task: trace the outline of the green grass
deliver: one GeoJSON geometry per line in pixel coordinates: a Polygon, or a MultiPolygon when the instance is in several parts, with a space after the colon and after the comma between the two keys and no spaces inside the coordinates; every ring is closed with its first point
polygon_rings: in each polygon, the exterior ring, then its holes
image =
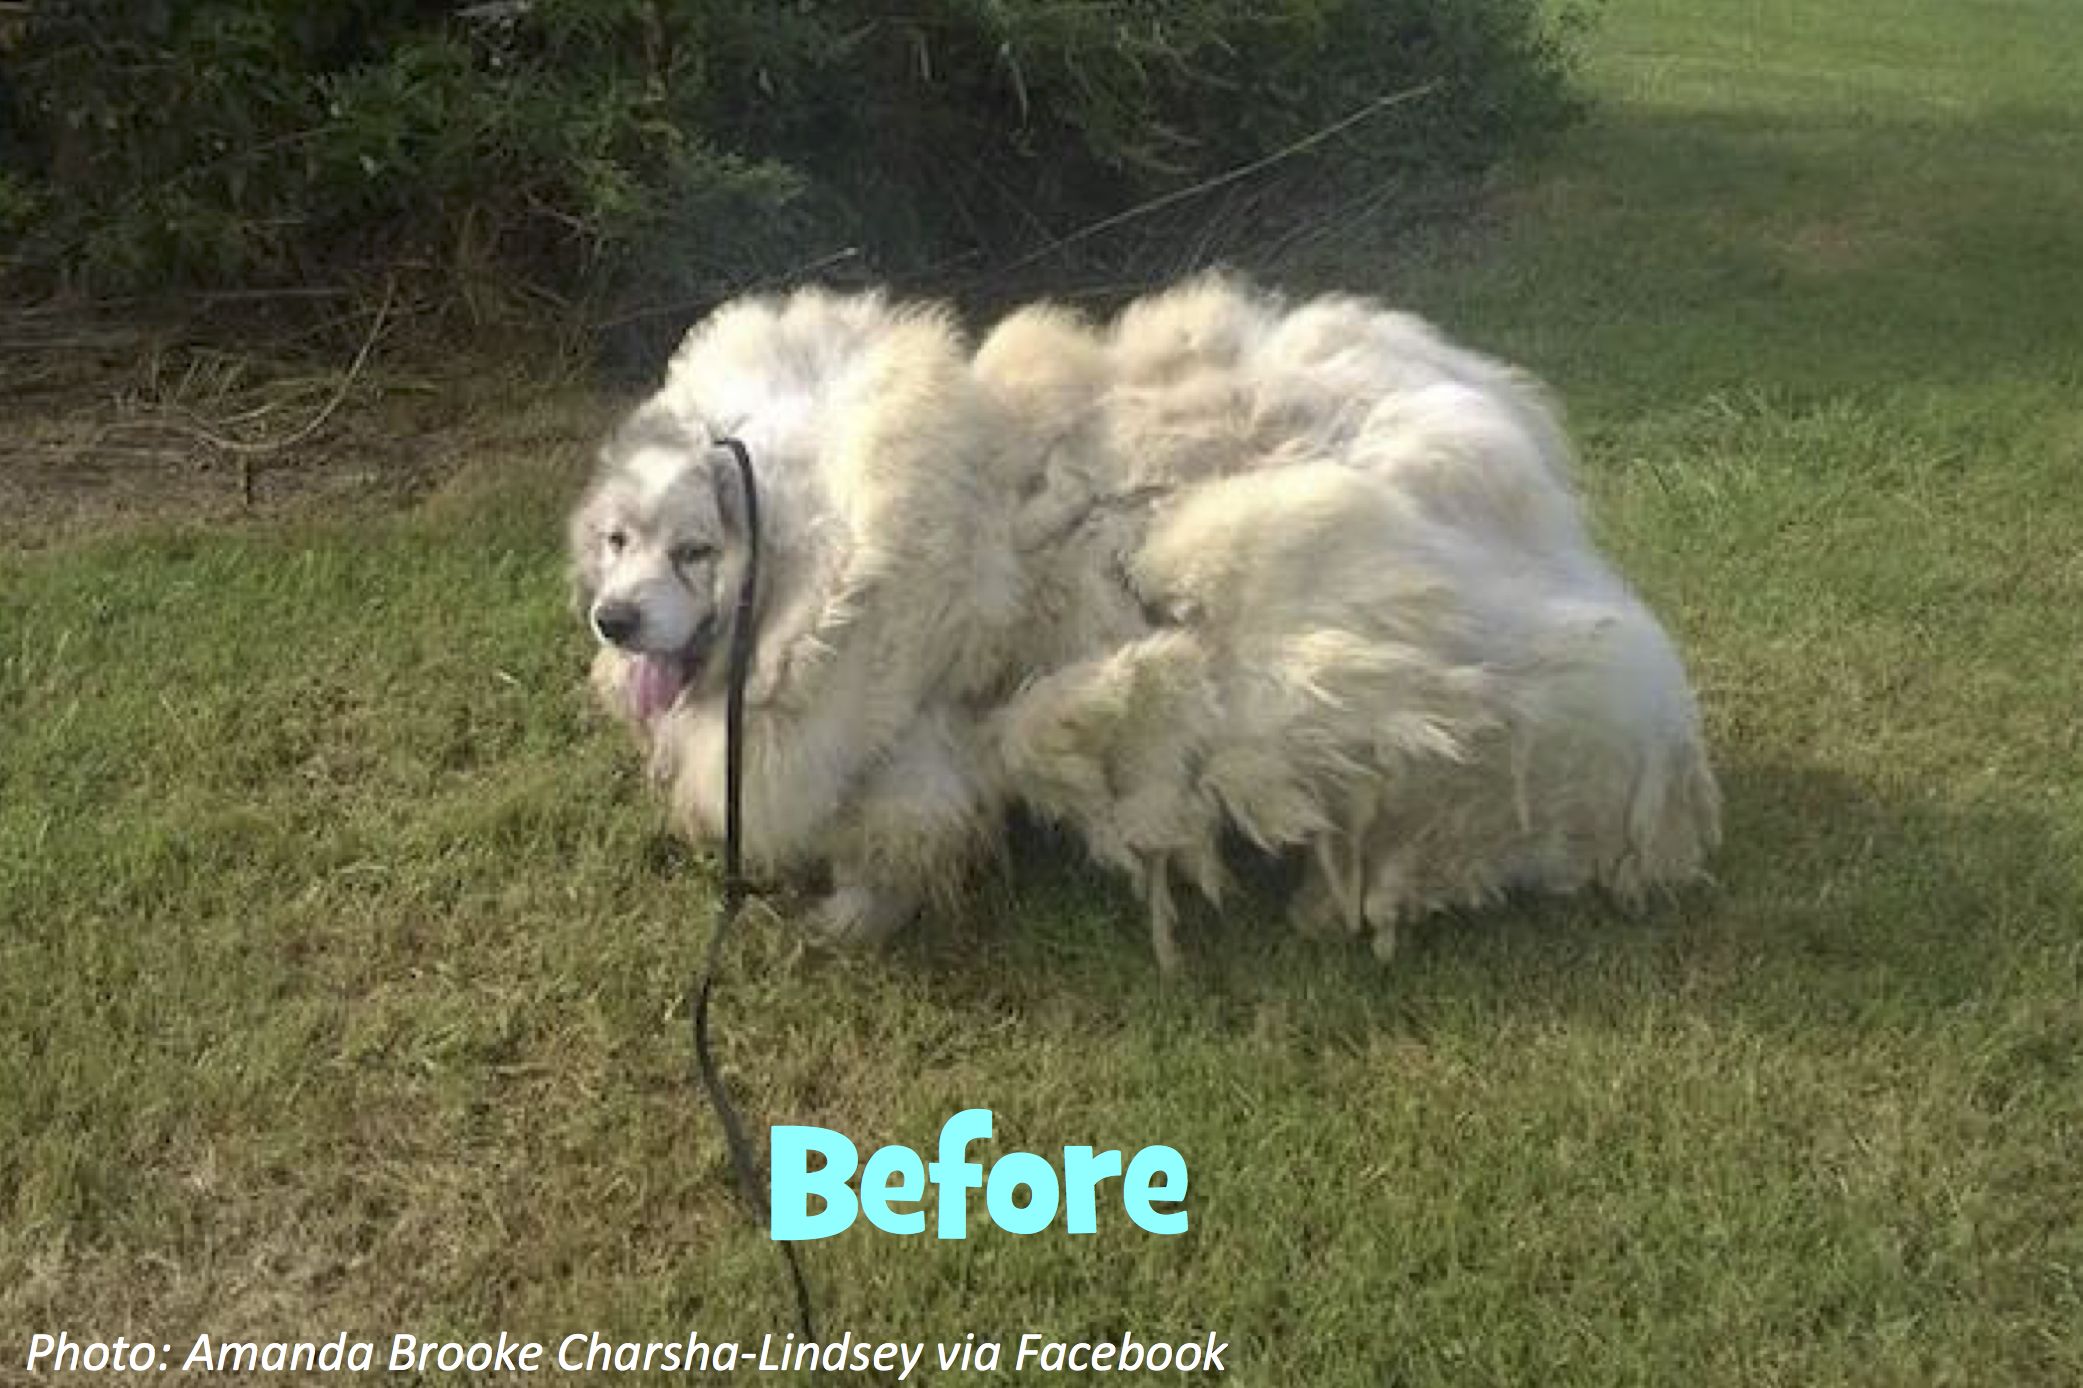
{"type": "MultiPolygon", "coordinates": [[[[1796,4],[1612,0],[1590,53],[1599,114],[1539,164],[1502,178],[1477,228],[1299,272],[1388,294],[1546,375],[1571,405],[1601,534],[1681,635],[1703,690],[1730,805],[1718,886],[1640,921],[1584,903],[1437,922],[1385,973],[1358,952],[1289,939],[1248,908],[1193,932],[1194,977],[1162,984],[1131,903],[1058,852],[1028,850],[969,916],[856,965],[795,958],[777,929],[745,933],[718,1018],[733,1079],[758,1115],[923,1146],[955,1108],[992,1106],[1006,1146],[1175,1144],[1192,1169],[1192,1233],[923,1242],[857,1231],[804,1250],[825,1327],[894,1338],[1219,1332],[1246,1384],[2075,1384],[2083,1372],[2083,96],[2083,11],[2061,0],[1796,4]]],[[[556,521],[583,449],[475,466],[408,515],[109,533],[0,561],[0,1380],[18,1372],[29,1332],[282,1338],[411,1333],[753,1337],[790,1323],[772,1252],[735,1203],[715,1126],[691,1090],[679,1003],[708,919],[708,874],[660,832],[626,748],[584,711],[583,643],[563,609],[556,521]]]]}

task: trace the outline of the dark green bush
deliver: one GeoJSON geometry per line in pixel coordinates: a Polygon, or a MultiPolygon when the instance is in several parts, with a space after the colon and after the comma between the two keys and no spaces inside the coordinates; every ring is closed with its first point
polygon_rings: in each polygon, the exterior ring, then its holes
{"type": "Polygon", "coordinates": [[[13,233],[12,265],[94,291],[295,283],[375,271],[420,271],[465,293],[531,291],[596,307],[713,290],[851,243],[882,271],[965,258],[983,269],[1083,223],[1279,149],[1386,94],[1432,81],[1433,93],[1315,149],[1370,177],[1475,166],[1570,111],[1564,57],[1534,0],[909,0],[502,0],[459,7],[406,0],[37,0],[0,51],[0,234],[13,233]]]}

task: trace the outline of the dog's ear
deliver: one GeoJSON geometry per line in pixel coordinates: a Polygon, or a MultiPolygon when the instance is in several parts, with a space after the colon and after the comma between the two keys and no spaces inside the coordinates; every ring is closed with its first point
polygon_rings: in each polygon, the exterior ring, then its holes
{"type": "Polygon", "coordinates": [[[599,587],[599,545],[597,511],[597,494],[589,493],[572,512],[568,528],[568,580],[573,614],[582,622],[587,622],[599,587]]]}

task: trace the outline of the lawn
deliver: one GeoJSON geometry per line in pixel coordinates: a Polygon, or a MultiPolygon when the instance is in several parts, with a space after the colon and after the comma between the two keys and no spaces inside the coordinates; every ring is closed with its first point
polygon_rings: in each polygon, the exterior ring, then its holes
{"type": "MultiPolygon", "coordinates": [[[[1221,1337],[1238,1384],[2064,1385],[2083,1382],[2083,70],[2083,10],[2065,0],[1610,1],[1587,47],[1593,118],[1488,190],[1471,224],[1368,248],[1347,237],[1289,275],[1380,292],[1541,373],[1569,403],[1601,536],[1679,634],[1702,690],[1729,805],[1716,884],[1637,920],[1590,901],[1444,920],[1412,933],[1396,964],[1287,935],[1257,902],[1189,929],[1190,977],[1160,979],[1134,903],[1048,844],[1026,847],[969,911],[864,961],[798,957],[781,928],[755,923],[732,948],[717,1024],[728,1068],[756,1122],[803,1122],[923,1148],[956,1109],[995,1109],[1000,1150],[1171,1143],[1189,1162],[1191,1232],[1158,1239],[1114,1218],[1088,1239],[978,1229],[962,1244],[854,1231],[803,1249],[823,1328],[879,1339],[1221,1337]]],[[[773,1250],[736,1201],[717,1127],[693,1090],[681,1002],[709,920],[711,873],[663,833],[628,750],[581,697],[586,645],[564,607],[558,522],[604,408],[584,400],[519,412],[410,507],[77,528],[0,561],[0,1382],[20,1378],[31,1332],[189,1341],[484,1336],[752,1339],[793,1326],[773,1250]]]]}

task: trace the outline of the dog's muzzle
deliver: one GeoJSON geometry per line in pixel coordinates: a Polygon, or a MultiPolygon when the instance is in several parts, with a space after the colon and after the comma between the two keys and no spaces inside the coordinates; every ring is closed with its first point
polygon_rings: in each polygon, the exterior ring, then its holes
{"type": "Polygon", "coordinates": [[[595,624],[601,635],[626,653],[628,660],[625,688],[632,717],[645,724],[668,712],[700,675],[715,644],[715,619],[705,622],[686,646],[674,651],[654,652],[629,645],[636,632],[628,630],[620,641],[615,638],[608,622],[596,613],[595,624]]]}

